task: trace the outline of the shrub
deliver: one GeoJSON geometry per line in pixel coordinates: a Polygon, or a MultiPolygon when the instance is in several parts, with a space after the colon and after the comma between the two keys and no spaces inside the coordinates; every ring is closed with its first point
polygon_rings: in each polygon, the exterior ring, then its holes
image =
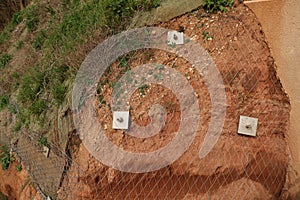
{"type": "Polygon", "coordinates": [[[228,7],[232,7],[234,3],[234,0],[204,0],[203,4],[203,8],[209,12],[210,13],[214,13],[218,11],[224,12],[228,12],[229,11],[225,8],[228,7]]]}

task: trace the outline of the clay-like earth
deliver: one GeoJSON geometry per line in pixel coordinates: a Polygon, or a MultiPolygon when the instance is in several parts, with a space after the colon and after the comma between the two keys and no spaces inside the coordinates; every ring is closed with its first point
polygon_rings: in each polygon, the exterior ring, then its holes
{"type": "Polygon", "coordinates": [[[209,54],[221,74],[225,86],[226,98],[226,117],[220,138],[210,153],[204,159],[199,159],[198,152],[204,140],[211,118],[211,102],[208,90],[200,74],[184,59],[166,51],[150,49],[132,52],[113,64],[100,79],[97,95],[95,101],[98,106],[97,110],[98,118],[107,137],[116,145],[127,151],[136,152],[150,152],[163,147],[171,141],[179,127],[181,115],[179,102],[175,95],[168,89],[160,85],[151,84],[136,90],[130,99],[130,110],[131,120],[143,127],[150,123],[148,112],[151,106],[156,103],[163,105],[167,111],[166,124],[158,134],[146,139],[139,139],[128,135],[125,131],[112,129],[111,97],[114,85],[126,71],[147,63],[159,63],[177,70],[187,79],[195,91],[199,102],[200,114],[200,119],[196,136],[188,150],[173,164],[154,172],[137,174],[121,172],[103,165],[90,154],[83,144],[77,140],[70,143],[70,154],[72,158],[72,165],[66,173],[58,193],[58,199],[277,199],[284,198],[284,188],[289,159],[286,140],[288,127],[290,106],[289,101],[276,75],[276,68],[263,32],[259,23],[252,12],[244,4],[237,4],[227,12],[207,15],[201,8],[176,18],[168,22],[157,24],[157,26],[179,31],[201,44],[209,54]],[[237,134],[238,124],[240,115],[258,118],[259,123],[256,137],[250,137],[237,134]]]}
{"type": "Polygon", "coordinates": [[[80,165],[84,177],[72,166],[69,172],[69,177],[75,177],[80,176],[80,178],[64,182],[64,188],[78,188],[67,193],[62,189],[59,193],[59,198],[110,199],[243,199],[279,199],[282,195],[288,163],[288,157],[285,137],[287,132],[290,106],[287,98],[276,75],[275,65],[264,35],[259,23],[252,12],[243,5],[238,5],[228,12],[209,15],[205,14],[203,10],[199,10],[189,13],[165,23],[158,24],[158,26],[182,32],[194,40],[198,41],[207,51],[215,63],[223,78],[226,90],[227,105],[226,118],[221,137],[212,151],[202,160],[198,159],[197,155],[206,134],[211,117],[210,113],[211,105],[209,93],[201,77],[186,60],[175,55],[161,50],[140,50],[132,52],[113,64],[100,79],[96,101],[98,106],[98,117],[107,137],[116,145],[129,152],[149,152],[161,148],[170,142],[176,133],[180,124],[180,106],[176,97],[170,90],[159,85],[150,84],[136,90],[130,99],[130,108],[131,120],[144,127],[151,122],[148,113],[151,106],[156,103],[163,105],[167,109],[166,126],[156,135],[146,139],[140,139],[129,136],[126,131],[112,129],[111,99],[114,85],[126,71],[142,64],[151,63],[159,63],[178,70],[189,82],[195,91],[199,101],[200,113],[201,118],[196,136],[191,146],[176,162],[160,170],[151,173],[133,174],[122,172],[106,167],[93,158],[81,143],[74,160],[80,165]],[[247,137],[236,134],[240,114],[260,119],[256,137],[247,137]]]}

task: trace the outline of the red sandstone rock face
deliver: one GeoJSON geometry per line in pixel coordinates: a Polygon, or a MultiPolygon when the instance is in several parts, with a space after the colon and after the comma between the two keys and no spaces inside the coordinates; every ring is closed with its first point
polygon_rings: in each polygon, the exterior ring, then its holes
{"type": "MultiPolygon", "coordinates": [[[[285,182],[288,158],[286,138],[288,127],[290,106],[289,101],[276,75],[274,62],[272,58],[263,33],[254,15],[244,5],[239,5],[228,13],[216,14],[206,17],[201,16],[201,12],[197,11],[184,15],[159,26],[177,30],[184,28],[185,34],[194,39],[199,41],[208,52],[222,75],[226,90],[227,105],[226,118],[221,136],[212,151],[204,159],[199,159],[198,153],[207,131],[210,120],[210,98],[204,83],[200,77],[190,72],[186,72],[191,78],[191,84],[199,96],[199,103],[201,120],[198,132],[190,148],[173,164],[158,171],[142,174],[132,174],[117,171],[101,164],[91,156],[82,144],[73,156],[73,164],[67,175],[58,194],[59,199],[169,199],[279,199],[285,182]],[[255,117],[259,119],[257,137],[245,137],[237,134],[238,119],[240,115],[255,117]],[[204,31],[214,37],[210,40],[204,37],[204,31]]],[[[124,136],[122,132],[108,129],[107,136],[117,145],[121,145],[125,150],[137,151],[147,147],[151,151],[168,141],[173,136],[165,133],[178,125],[179,112],[172,116],[172,124],[161,134],[166,134],[166,137],[157,137],[148,142],[138,140],[134,142],[132,138],[124,136]]],[[[176,59],[178,69],[182,74],[189,68],[189,64],[181,59],[162,51],[152,51],[151,57],[154,61],[167,65],[176,59]]],[[[136,98],[130,102],[136,107],[135,113],[141,111],[143,106],[152,103],[151,96],[155,96],[154,89],[149,88],[149,98],[143,99],[136,98]]],[[[109,111],[100,108],[99,113],[101,123],[110,119],[104,117],[109,111]]],[[[131,65],[141,64],[136,59],[132,59],[131,65]]],[[[139,123],[147,122],[147,118],[142,116],[139,123]]],[[[103,96],[109,99],[109,91],[103,96]]],[[[141,53],[139,52],[134,56],[138,57],[141,53]]]]}

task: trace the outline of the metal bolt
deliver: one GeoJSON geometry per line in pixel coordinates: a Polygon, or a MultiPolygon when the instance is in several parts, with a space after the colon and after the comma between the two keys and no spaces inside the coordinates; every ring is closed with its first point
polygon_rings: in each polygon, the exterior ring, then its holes
{"type": "Polygon", "coordinates": [[[247,124],[245,127],[247,128],[245,129],[251,129],[252,128],[251,124],[247,124]]]}
{"type": "Polygon", "coordinates": [[[118,120],[117,121],[121,123],[125,120],[121,117],[116,119],[118,120]]]}
{"type": "Polygon", "coordinates": [[[177,41],[178,37],[175,33],[173,37],[175,41],[176,39],[177,41]]]}

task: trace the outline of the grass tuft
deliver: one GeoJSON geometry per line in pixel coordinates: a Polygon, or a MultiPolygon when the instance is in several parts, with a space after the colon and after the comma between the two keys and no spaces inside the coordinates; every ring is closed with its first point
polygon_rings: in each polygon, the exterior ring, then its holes
{"type": "Polygon", "coordinates": [[[9,62],[12,58],[12,55],[5,53],[1,55],[0,58],[0,70],[4,69],[9,62]]]}

